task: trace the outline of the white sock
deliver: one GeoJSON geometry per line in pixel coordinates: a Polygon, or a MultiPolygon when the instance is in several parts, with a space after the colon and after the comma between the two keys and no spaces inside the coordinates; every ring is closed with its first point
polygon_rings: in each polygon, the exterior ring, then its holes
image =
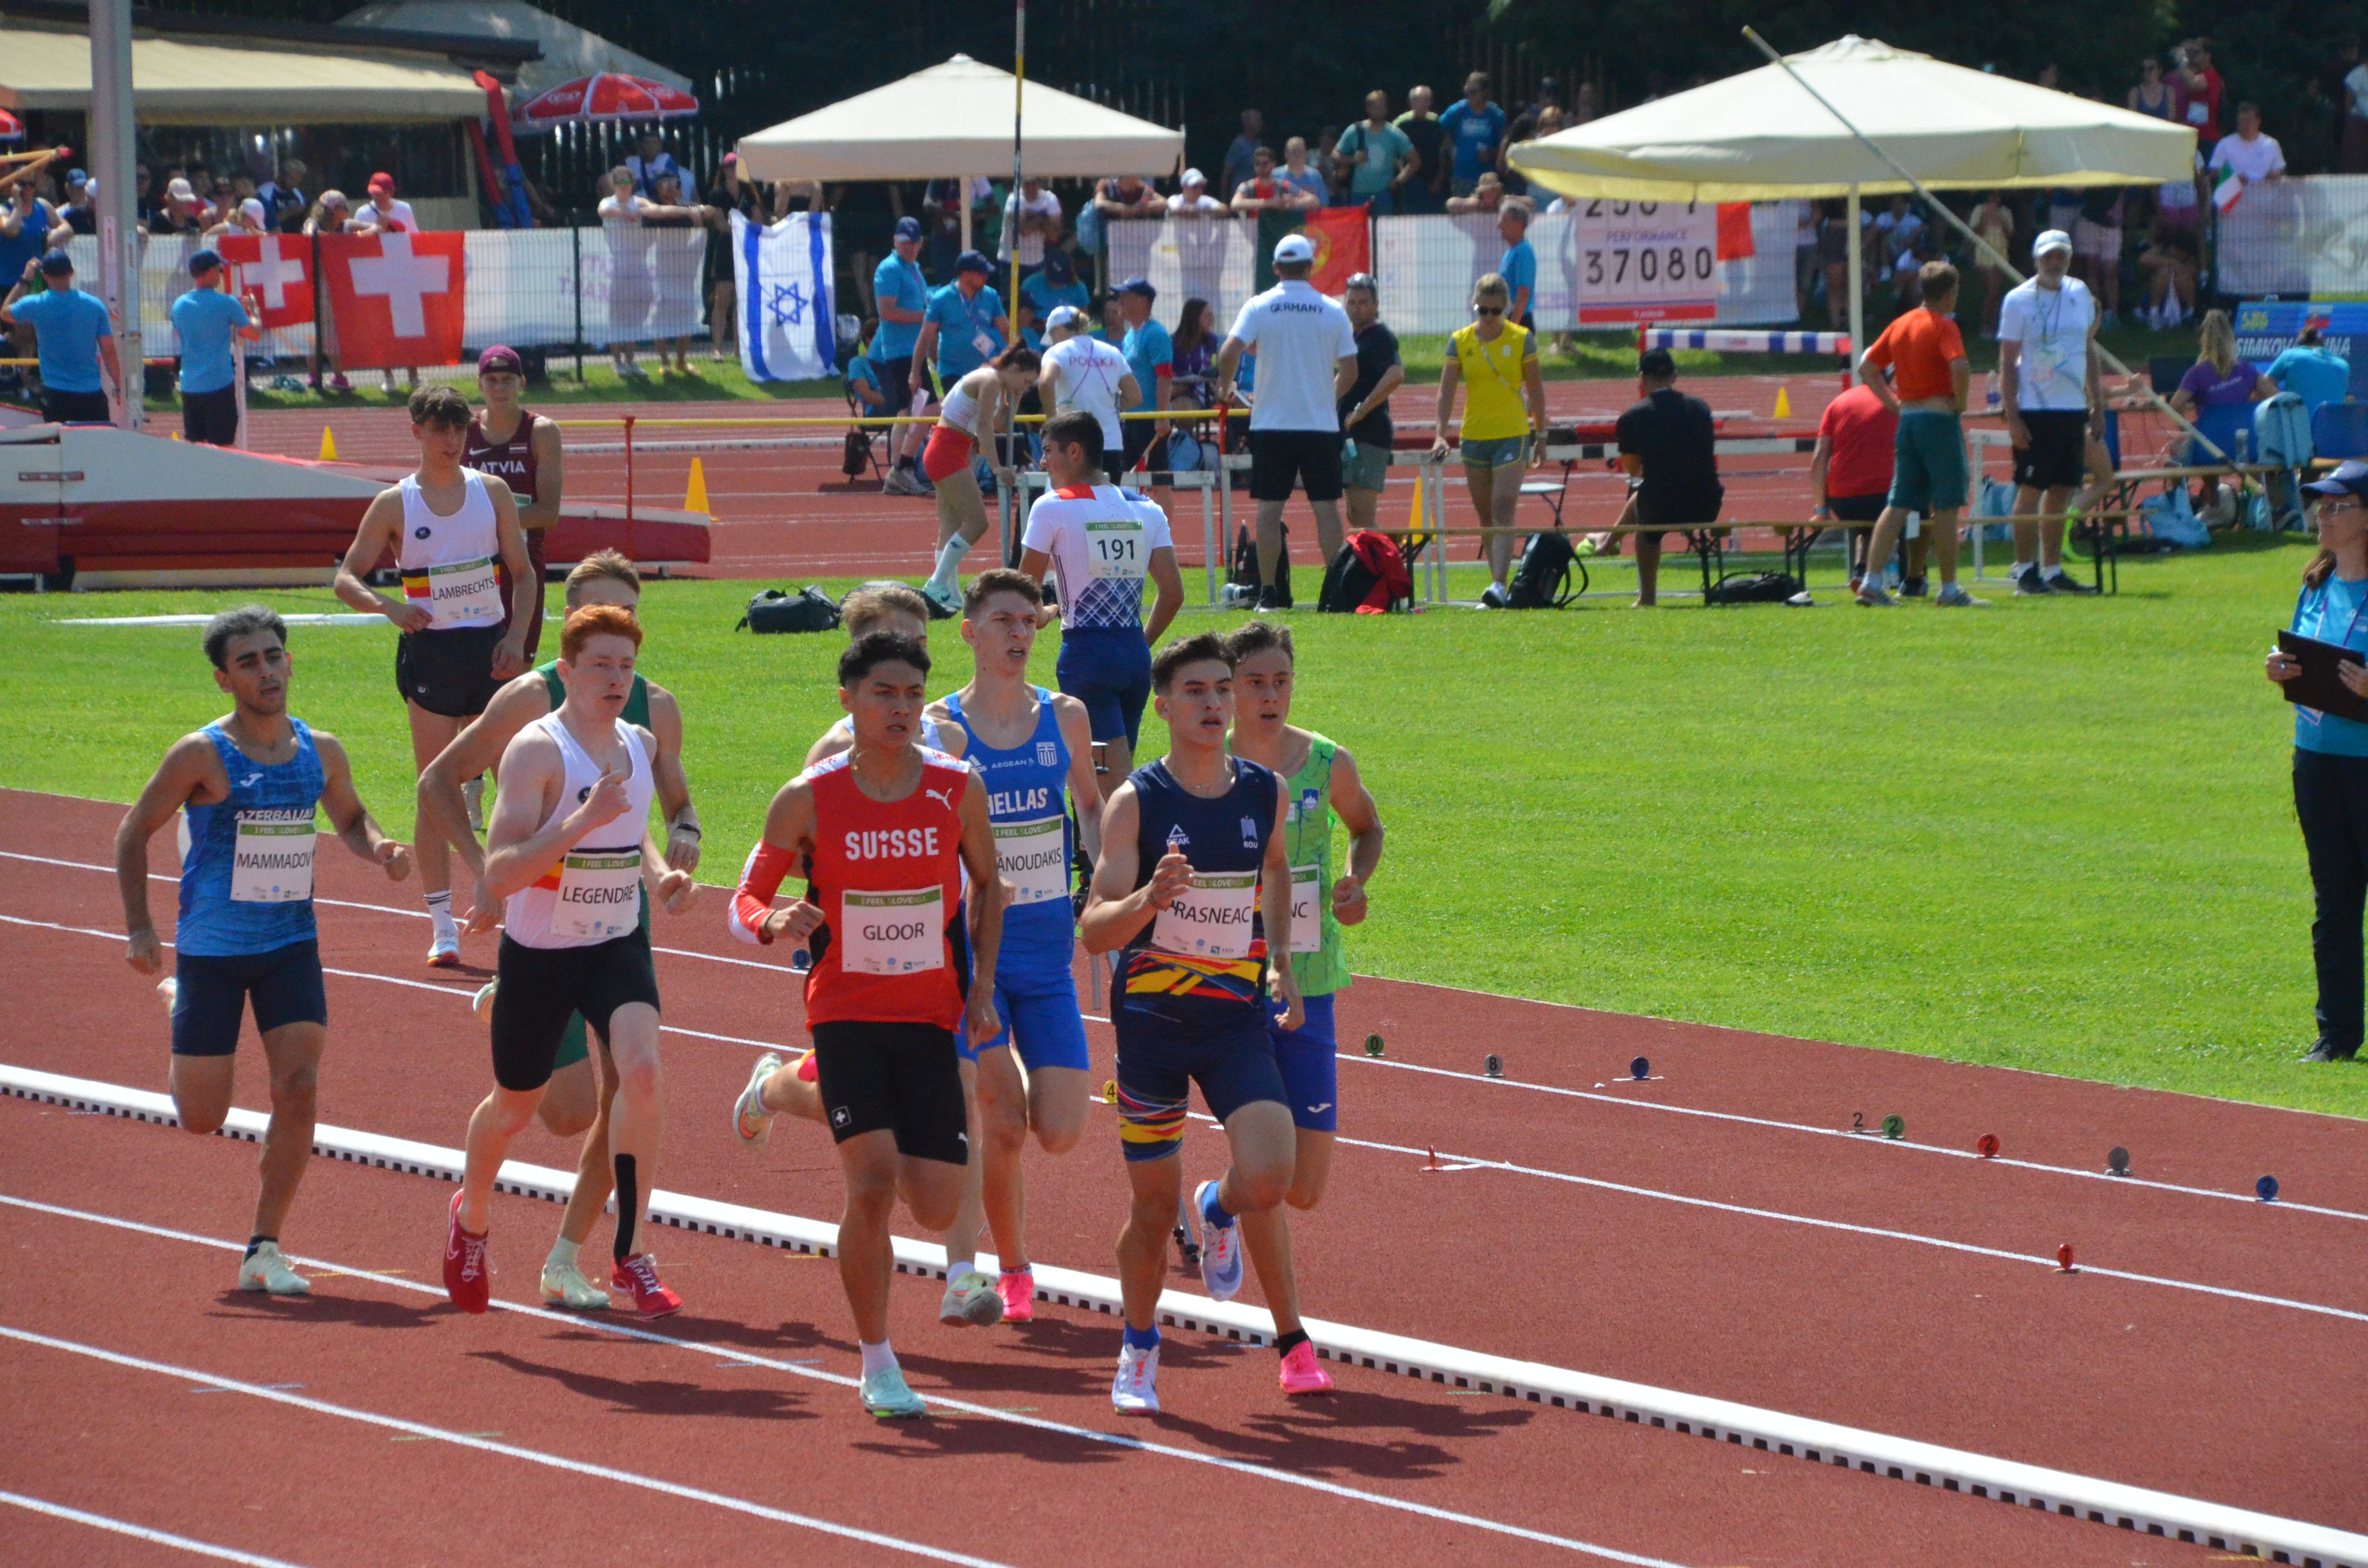
{"type": "Polygon", "coordinates": [[[440,943],[448,940],[457,943],[459,932],[450,909],[450,891],[425,894],[427,908],[433,923],[435,939],[440,943]]]}
{"type": "Polygon", "coordinates": [[[953,593],[959,582],[959,563],[971,548],[971,541],[957,533],[941,547],[928,586],[943,593],[953,593]]]}
{"type": "Polygon", "coordinates": [[[861,1375],[866,1378],[896,1367],[897,1363],[891,1343],[885,1339],[876,1344],[858,1341],[862,1361],[861,1375]]]}
{"type": "Polygon", "coordinates": [[[2062,577],[2065,574],[2060,562],[2057,565],[2042,568],[2042,576],[2046,579],[2054,579],[2062,577]]]}
{"type": "Polygon", "coordinates": [[[546,1267],[571,1267],[577,1265],[579,1258],[580,1244],[567,1240],[564,1235],[555,1240],[546,1262],[546,1267]]]}

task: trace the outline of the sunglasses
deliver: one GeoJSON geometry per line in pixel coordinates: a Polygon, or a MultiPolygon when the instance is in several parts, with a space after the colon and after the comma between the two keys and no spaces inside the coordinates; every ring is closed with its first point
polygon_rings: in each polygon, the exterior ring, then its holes
{"type": "Polygon", "coordinates": [[[1474,310],[1475,314],[1483,316],[1500,316],[1505,313],[1505,307],[1498,305],[1474,305],[1474,310]]]}

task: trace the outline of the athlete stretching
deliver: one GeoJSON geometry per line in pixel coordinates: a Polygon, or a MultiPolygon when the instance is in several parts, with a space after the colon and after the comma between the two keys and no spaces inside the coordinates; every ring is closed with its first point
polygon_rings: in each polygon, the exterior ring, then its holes
{"type": "MultiPolygon", "coordinates": [[[[581,1271],[578,1253],[610,1196],[612,1183],[606,1124],[616,1085],[614,1067],[598,1073],[590,1060],[588,1031],[580,1014],[571,1014],[537,1115],[550,1132],[564,1139],[583,1135],[575,1187],[540,1282],[544,1301],[582,1311],[606,1309],[611,1298],[581,1271]]],[[[508,683],[479,716],[420,774],[418,820],[461,852],[472,877],[473,906],[461,916],[464,933],[480,934],[494,929],[501,909],[484,886],[484,856],[468,824],[463,779],[474,779],[495,765],[516,734],[562,706],[564,691],[555,659],[508,683]]],[[[636,671],[620,718],[652,733],[657,745],[651,760],[656,799],[667,823],[666,860],[671,868],[695,872],[700,854],[700,831],[681,759],[682,720],[676,699],[636,671]]],[[[632,611],[637,607],[641,582],[633,564],[618,551],[602,550],[578,562],[567,577],[565,608],[569,613],[591,604],[612,604],[632,611]]],[[[499,988],[497,980],[478,991],[479,1017],[488,1019],[499,988]]],[[[645,898],[639,908],[642,928],[648,930],[649,908],[645,898]]]]}
{"type": "MultiPolygon", "coordinates": [[[[528,668],[525,651],[542,583],[533,571],[515,500],[504,481],[461,466],[470,437],[471,409],[459,393],[447,386],[416,388],[409,403],[413,439],[421,447],[418,470],[372,500],[335,577],[335,594],[352,608],[383,615],[402,631],[395,655],[395,682],[406,703],[416,767],[422,772],[507,681],[528,668]],[[388,597],[365,581],[390,554],[399,562],[403,597],[388,597]],[[500,588],[505,570],[512,586],[507,608],[500,588]]],[[[422,831],[416,835],[423,890],[433,926],[428,964],[451,968],[459,963],[459,934],[450,905],[449,850],[444,835],[422,831]]]]}
{"type": "Polygon", "coordinates": [[[325,1046],[327,1013],[313,903],[315,809],[324,803],[339,840],[399,882],[410,873],[410,852],[381,833],[355,792],[348,761],[338,741],[289,714],[286,695],[292,667],[281,619],[268,608],[249,606],[215,616],[202,640],[217,685],[233,702],[233,712],[174,744],[118,829],[115,856],[128,932],[127,960],[142,975],[157,974],[163,960],[148,902],[148,841],[176,812],[186,811],[188,838],[181,868],[173,1003],[170,1088],[183,1128],[208,1136],[223,1125],[231,1105],[240,1018],[250,998],[270,1074],[271,1116],[262,1145],[259,1196],[238,1282],[242,1290],[298,1296],[311,1290],[281,1256],[278,1240],[312,1151],[318,1067],[325,1046]]]}
{"type": "Polygon", "coordinates": [[[663,1125],[658,989],[640,905],[645,888],[679,914],[694,892],[689,872],[667,868],[647,825],[654,786],[654,736],[621,721],[643,634],[631,613],[617,606],[593,606],[571,612],[563,628],[558,672],[567,693],[559,709],[522,729],[504,750],[484,870],[488,893],[507,900],[490,1033],[496,1085],[470,1119],[463,1185],[452,1200],[444,1271],[448,1293],[463,1311],[484,1312],[490,1301],[484,1247],[492,1188],[510,1142],[536,1113],[570,1016],[578,1013],[600,1034],[618,1082],[608,1131],[618,1198],[612,1285],[630,1292],[643,1315],[677,1311],[680,1300],[659,1280],[652,1256],[632,1249],[643,1201],[654,1179],[663,1125]]]}
{"type": "MultiPolygon", "coordinates": [[[[972,580],[961,631],[975,655],[973,681],[929,710],[965,733],[968,760],[985,788],[999,870],[1008,900],[993,988],[1002,1031],[984,1043],[965,1030],[957,1041],[973,1063],[983,1205],[1001,1267],[996,1283],[1005,1322],[1031,1320],[1034,1285],[1026,1239],[1021,1156],[1031,1126],[1046,1154],[1064,1154],[1077,1144],[1085,1125],[1089,1060],[1074,972],[1075,915],[1070,892],[1069,801],[1081,802],[1077,831],[1089,861],[1099,856],[1099,797],[1086,709],[1076,699],[1032,686],[1026,676],[1042,605],[1037,584],[1019,572],[995,568],[972,580]]],[[[976,1218],[971,1215],[971,1233],[948,1235],[949,1272],[975,1258],[976,1218]]]]}
{"type": "MultiPolygon", "coordinates": [[[[1286,1199],[1291,1208],[1313,1210],[1327,1186],[1338,1124],[1335,994],[1351,983],[1342,950],[1341,926],[1361,923],[1368,910],[1365,889],[1381,858],[1384,834],[1376,806],[1348,751],[1325,736],[1289,723],[1295,661],[1291,631],[1256,619],[1226,636],[1227,651],[1234,660],[1235,707],[1231,752],[1270,768],[1283,780],[1285,850],[1292,876],[1291,963],[1304,1000],[1305,1020],[1294,1029],[1275,1019],[1269,1031],[1296,1129],[1293,1176],[1286,1199]],[[1336,814],[1350,835],[1345,868],[1334,859],[1330,825],[1336,814]]],[[[1297,1317],[1295,1276],[1286,1212],[1280,1208],[1242,1219],[1248,1253],[1278,1323],[1297,1317]]],[[[1285,1391],[1295,1392],[1294,1380],[1327,1379],[1307,1346],[1296,1364],[1286,1357],[1281,1375],[1285,1391]]]]}
{"type": "MultiPolygon", "coordinates": [[[[1304,1019],[1291,965],[1291,883],[1281,781],[1268,767],[1226,755],[1225,741],[1234,709],[1232,664],[1221,639],[1206,633],[1167,643],[1152,661],[1154,700],[1171,734],[1167,756],[1139,768],[1110,797],[1102,822],[1104,844],[1080,926],[1087,951],[1121,950],[1122,983],[1112,988],[1121,1135],[1132,1191],[1131,1219],[1117,1245],[1126,1323],[1112,1398],[1121,1412],[1156,1412],[1159,1336],[1155,1319],[1171,1226],[1181,1204],[1181,1144],[1192,1083],[1230,1140],[1232,1168],[1197,1191],[1203,1281],[1212,1300],[1231,1300],[1243,1280],[1242,1216],[1265,1212],[1285,1199],[1293,1177],[1294,1135],[1285,1089],[1268,1036],[1268,979],[1281,994],[1282,1028],[1295,1031],[1304,1019]]],[[[1328,1389],[1297,1320],[1278,1304],[1274,1314],[1288,1392],[1328,1389]]]]}
{"type": "Polygon", "coordinates": [[[765,941],[807,942],[814,954],[804,997],[822,1098],[840,1157],[847,1199],[838,1233],[840,1273],[860,1337],[862,1403],[876,1416],[920,1416],[927,1407],[906,1386],[889,1341],[888,1296],[894,1264],[890,1221],[900,1192],[917,1224],[940,1231],[954,1222],[972,1148],[953,1028],[962,1024],[980,1039],[998,1028],[993,994],[1004,901],[985,794],[962,761],[918,745],[929,655],[916,638],[875,631],[851,644],[839,660],[840,696],[854,725],[855,747],[801,773],[771,801],[763,842],[737,897],[743,920],[765,941]],[[777,911],[770,903],[783,879],[803,863],[811,869],[810,895],[777,911]],[[973,887],[976,970],[958,905],[965,867],[973,887]]]}

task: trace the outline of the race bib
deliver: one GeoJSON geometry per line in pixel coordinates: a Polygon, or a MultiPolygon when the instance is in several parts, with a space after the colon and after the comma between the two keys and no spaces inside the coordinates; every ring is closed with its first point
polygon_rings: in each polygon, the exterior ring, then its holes
{"type": "Polygon", "coordinates": [[[551,923],[553,934],[565,937],[606,940],[625,935],[638,927],[642,852],[638,846],[630,849],[570,851],[564,858],[551,923]]]}
{"type": "Polygon", "coordinates": [[[943,891],[939,887],[903,892],[847,891],[842,896],[841,965],[845,971],[865,974],[901,975],[945,967],[943,891]]]}
{"type": "Polygon", "coordinates": [[[1151,944],[1156,950],[1180,955],[1233,960],[1246,959],[1249,954],[1258,887],[1258,872],[1194,873],[1191,884],[1158,914],[1151,944]]]}
{"type": "Polygon", "coordinates": [[[312,898],[316,835],[314,811],[305,810],[252,810],[238,812],[230,893],[233,902],[275,903],[304,901],[312,898]]]}
{"type": "Polygon", "coordinates": [[[1289,949],[1293,955],[1319,953],[1322,949],[1321,909],[1325,892],[1320,864],[1292,867],[1291,932],[1289,949]]]}
{"type": "Polygon", "coordinates": [[[1145,575],[1144,528],[1133,519],[1086,522],[1084,528],[1090,577],[1095,580],[1142,581],[1145,575]]]}
{"type": "Polygon", "coordinates": [[[505,614],[496,566],[490,558],[435,565],[403,573],[403,586],[407,600],[429,611],[431,630],[444,630],[499,623],[505,614]]]}
{"type": "Polygon", "coordinates": [[[1022,905],[1065,900],[1069,895],[1069,858],[1066,852],[1064,816],[1053,816],[1033,821],[996,824],[993,828],[999,876],[1013,888],[1013,903],[1022,905]]]}

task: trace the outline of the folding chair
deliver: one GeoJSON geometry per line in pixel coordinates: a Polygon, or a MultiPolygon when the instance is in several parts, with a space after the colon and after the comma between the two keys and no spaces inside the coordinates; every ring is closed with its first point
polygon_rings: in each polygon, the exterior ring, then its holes
{"type": "Polygon", "coordinates": [[[2323,403],[2312,415],[2313,448],[2315,459],[2333,461],[2368,458],[2368,403],[2323,403]]]}
{"type": "MultiPolygon", "coordinates": [[[[850,424],[842,470],[850,485],[861,478],[860,462],[868,462],[873,481],[884,485],[888,471],[881,449],[892,442],[897,426],[877,427],[850,424]],[[860,451],[860,460],[852,459],[860,451]]],[[[868,409],[857,395],[850,382],[841,382],[851,420],[877,416],[887,410],[877,412],[868,409]]]]}

